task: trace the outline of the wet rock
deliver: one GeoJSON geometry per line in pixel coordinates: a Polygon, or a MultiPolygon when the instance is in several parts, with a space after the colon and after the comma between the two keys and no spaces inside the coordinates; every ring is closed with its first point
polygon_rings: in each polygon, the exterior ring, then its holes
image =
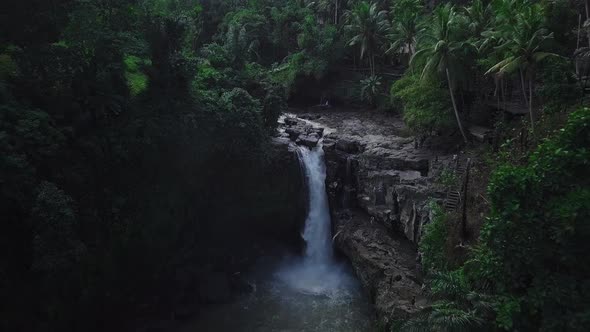
{"type": "Polygon", "coordinates": [[[296,142],[297,144],[306,146],[310,148],[316,147],[318,143],[320,138],[317,133],[313,132],[313,133],[306,135],[300,135],[296,142]]]}
{"type": "Polygon", "coordinates": [[[296,118],[292,117],[286,117],[284,120],[285,124],[289,126],[293,126],[302,123],[302,121],[296,118]]]}
{"type": "Polygon", "coordinates": [[[313,128],[310,128],[310,132],[315,133],[320,137],[322,137],[324,133],[324,129],[325,130],[323,127],[315,128],[311,127],[313,128]]]}
{"type": "Polygon", "coordinates": [[[356,154],[360,152],[361,148],[359,143],[355,141],[345,139],[341,139],[336,142],[336,149],[351,154],[356,154]]]}
{"type": "Polygon", "coordinates": [[[309,120],[317,120],[321,118],[323,116],[320,114],[303,114],[299,115],[299,118],[309,120]]]}
{"type": "Polygon", "coordinates": [[[369,216],[358,211],[348,212],[349,216],[341,213],[335,222],[337,231],[336,246],[350,258],[358,278],[371,295],[371,300],[379,318],[388,324],[391,320],[407,318],[424,308],[416,303],[416,299],[425,299],[419,279],[415,261],[416,253],[409,241],[399,236],[392,236],[382,225],[371,221],[369,216]]]}
{"type": "Polygon", "coordinates": [[[322,137],[324,133],[324,128],[310,125],[310,124],[297,118],[286,118],[284,122],[285,122],[284,131],[284,135],[297,144],[305,146],[312,148],[316,147],[322,137]]]}
{"type": "Polygon", "coordinates": [[[291,140],[295,140],[299,138],[299,137],[303,132],[304,131],[300,128],[296,127],[290,127],[285,129],[285,132],[291,140]]]}
{"type": "Polygon", "coordinates": [[[415,244],[419,242],[424,224],[428,223],[430,215],[428,205],[429,198],[436,196],[430,175],[431,165],[438,157],[435,152],[425,149],[416,149],[412,137],[401,136],[402,126],[395,118],[370,118],[364,113],[349,113],[337,115],[325,114],[319,122],[327,122],[330,127],[336,129],[328,137],[334,144],[325,146],[327,168],[327,182],[338,184],[330,190],[331,207],[335,209],[359,206],[376,221],[392,231],[399,231],[415,244]],[[330,117],[338,116],[338,123],[330,117]],[[351,160],[355,167],[351,167],[351,160]],[[349,193],[354,193],[353,198],[349,193]]]}

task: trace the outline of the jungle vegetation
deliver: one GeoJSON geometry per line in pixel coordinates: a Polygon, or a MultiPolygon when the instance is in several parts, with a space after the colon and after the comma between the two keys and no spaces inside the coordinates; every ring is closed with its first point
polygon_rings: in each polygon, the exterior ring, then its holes
{"type": "MultiPolygon", "coordinates": [[[[433,304],[420,316],[392,326],[405,331],[515,330],[522,331],[584,331],[590,324],[590,262],[588,258],[590,229],[590,113],[587,95],[590,64],[590,21],[588,0],[116,0],[20,0],[0,3],[0,217],[0,329],[7,331],[100,331],[121,329],[123,323],[143,312],[142,305],[165,290],[173,275],[173,262],[192,250],[189,245],[208,228],[177,216],[191,214],[190,220],[207,220],[223,209],[225,220],[236,220],[249,205],[247,193],[216,201],[248,173],[272,162],[266,152],[278,118],[290,103],[321,102],[309,87],[323,86],[331,102],[401,115],[420,146],[444,136],[454,138],[459,146],[470,146],[469,124],[484,123],[494,132],[488,194],[490,206],[465,258],[458,261],[446,254],[452,220],[440,210],[426,231],[421,247],[433,304]],[[172,180],[182,176],[196,213],[169,208],[170,219],[163,218],[153,196],[171,189],[160,183],[172,180]]],[[[165,306],[169,299],[159,297],[158,304],[165,306]]]]}

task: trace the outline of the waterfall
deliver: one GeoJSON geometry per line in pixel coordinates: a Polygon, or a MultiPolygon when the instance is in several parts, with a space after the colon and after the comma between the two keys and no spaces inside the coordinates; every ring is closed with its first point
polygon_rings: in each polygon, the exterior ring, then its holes
{"type": "Polygon", "coordinates": [[[326,170],[323,147],[320,140],[317,147],[311,149],[302,146],[298,147],[298,154],[300,162],[305,174],[309,198],[308,214],[306,219],[302,237],[306,245],[304,256],[293,259],[287,259],[277,274],[280,279],[292,288],[303,293],[314,294],[320,294],[336,298],[347,295],[354,281],[346,267],[334,261],[331,234],[331,224],[329,207],[325,184],[326,170]]]}
{"type": "Polygon", "coordinates": [[[331,264],[332,256],[331,231],[331,223],[327,195],[325,187],[326,169],[324,158],[324,153],[321,144],[311,150],[302,146],[299,147],[299,154],[301,162],[304,167],[307,180],[309,202],[308,213],[305,223],[305,228],[302,236],[306,244],[306,250],[304,259],[310,264],[331,264]]]}

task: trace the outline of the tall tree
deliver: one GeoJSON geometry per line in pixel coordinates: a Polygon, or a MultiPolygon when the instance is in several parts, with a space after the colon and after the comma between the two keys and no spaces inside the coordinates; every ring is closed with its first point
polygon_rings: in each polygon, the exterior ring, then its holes
{"type": "Polygon", "coordinates": [[[376,3],[370,3],[362,1],[353,8],[345,13],[346,22],[345,29],[349,31],[352,35],[348,43],[349,46],[358,46],[360,49],[360,60],[364,59],[365,54],[368,58],[371,74],[373,77],[375,74],[375,52],[382,46],[389,27],[389,23],[387,17],[387,12],[379,9],[376,3]]]}
{"type": "Polygon", "coordinates": [[[467,142],[467,138],[462,125],[455,99],[454,90],[459,77],[464,73],[463,63],[464,55],[475,47],[461,37],[458,22],[459,16],[454,6],[450,4],[445,5],[437,7],[433,13],[432,21],[430,27],[422,37],[422,46],[416,53],[412,59],[411,63],[418,61],[425,63],[422,73],[422,78],[436,74],[443,74],[446,78],[457,123],[460,131],[465,142],[467,142]]]}
{"type": "Polygon", "coordinates": [[[498,28],[504,31],[503,43],[497,47],[504,52],[504,58],[489,69],[486,74],[493,73],[500,75],[511,74],[519,72],[526,103],[529,109],[531,128],[534,133],[534,115],[533,104],[534,85],[536,70],[539,64],[548,57],[558,57],[556,53],[547,52],[547,41],[553,38],[553,34],[546,29],[542,18],[542,7],[538,5],[532,5],[515,14],[516,24],[509,24],[498,28]],[[529,95],[527,100],[525,84],[528,80],[529,95]]]}
{"type": "Polygon", "coordinates": [[[386,53],[405,53],[409,54],[410,58],[414,55],[417,41],[417,37],[423,29],[422,25],[420,24],[423,8],[422,4],[416,0],[403,0],[396,3],[392,9],[393,17],[390,32],[388,35],[390,45],[386,53]]]}

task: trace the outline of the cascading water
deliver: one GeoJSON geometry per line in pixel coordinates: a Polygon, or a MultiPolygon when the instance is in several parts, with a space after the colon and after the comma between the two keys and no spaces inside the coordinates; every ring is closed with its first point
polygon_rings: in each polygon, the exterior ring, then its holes
{"type": "Polygon", "coordinates": [[[312,150],[305,147],[299,147],[300,151],[300,159],[305,169],[305,173],[307,178],[309,203],[309,211],[306,219],[303,237],[306,243],[306,251],[304,260],[309,264],[316,265],[324,265],[332,263],[331,225],[328,202],[325,187],[326,169],[324,161],[324,155],[322,146],[320,145],[312,150]]]}
{"type": "Polygon", "coordinates": [[[329,207],[325,185],[326,171],[321,140],[317,147],[310,149],[299,146],[297,150],[302,174],[306,179],[309,201],[308,214],[302,236],[306,244],[305,255],[294,257],[290,255],[278,257],[260,257],[260,265],[251,276],[251,284],[256,285],[255,290],[235,303],[220,307],[203,314],[204,319],[187,331],[211,330],[223,332],[244,331],[260,332],[277,331],[338,332],[364,332],[373,331],[369,303],[363,294],[359,284],[354,278],[349,266],[344,263],[337,262],[333,254],[329,207]]]}
{"type": "Polygon", "coordinates": [[[331,222],[327,195],[325,186],[326,172],[323,147],[320,140],[316,148],[310,149],[300,145],[298,153],[300,162],[305,172],[309,198],[308,215],[305,222],[305,226],[302,236],[306,245],[305,255],[300,259],[288,262],[278,273],[279,278],[295,289],[304,293],[325,295],[335,297],[346,294],[353,280],[350,274],[344,271],[344,266],[334,261],[331,234],[331,222]]]}

